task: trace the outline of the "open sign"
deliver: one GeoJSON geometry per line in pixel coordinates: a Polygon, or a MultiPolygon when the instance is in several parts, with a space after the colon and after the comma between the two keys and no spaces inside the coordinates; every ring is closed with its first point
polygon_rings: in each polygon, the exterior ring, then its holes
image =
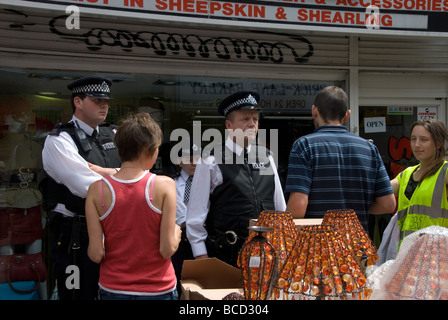
{"type": "Polygon", "coordinates": [[[384,132],[386,132],[386,118],[384,117],[367,117],[369,118],[364,118],[364,123],[365,133],[384,132]]]}

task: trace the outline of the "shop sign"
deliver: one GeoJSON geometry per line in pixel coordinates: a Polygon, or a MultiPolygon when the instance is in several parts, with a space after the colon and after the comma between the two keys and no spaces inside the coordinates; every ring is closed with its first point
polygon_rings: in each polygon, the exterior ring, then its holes
{"type": "Polygon", "coordinates": [[[188,0],[40,0],[1,0],[0,2],[15,5],[62,10],[64,6],[74,5],[81,8],[80,13],[86,12],[96,14],[130,17],[146,18],[150,19],[181,22],[207,23],[236,26],[274,27],[284,29],[334,31],[361,33],[425,35],[431,33],[444,36],[448,35],[448,1],[444,0],[270,0],[262,1],[188,0]]]}
{"type": "Polygon", "coordinates": [[[439,118],[437,116],[437,107],[418,107],[417,114],[417,120],[422,120],[435,119],[439,118]]]}
{"type": "Polygon", "coordinates": [[[387,107],[387,114],[390,115],[413,115],[413,107],[395,106],[390,106],[392,107],[387,107]]]}
{"type": "Polygon", "coordinates": [[[371,133],[386,132],[386,118],[384,117],[367,117],[369,118],[364,118],[364,125],[365,133],[371,133]]]}
{"type": "Polygon", "coordinates": [[[310,114],[314,99],[318,91],[327,86],[331,86],[335,85],[343,87],[343,83],[339,82],[309,81],[288,81],[237,79],[224,80],[221,78],[210,78],[192,77],[176,85],[177,92],[176,96],[180,98],[176,103],[178,110],[189,110],[194,111],[199,109],[203,111],[208,110],[216,110],[221,98],[241,90],[253,90],[259,92],[261,98],[258,104],[264,113],[275,112],[285,113],[290,112],[297,114],[310,114]]]}

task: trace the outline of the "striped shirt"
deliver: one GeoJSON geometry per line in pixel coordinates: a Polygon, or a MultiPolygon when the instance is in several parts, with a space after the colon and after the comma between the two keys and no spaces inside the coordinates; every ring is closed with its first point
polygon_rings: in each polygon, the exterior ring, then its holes
{"type": "Polygon", "coordinates": [[[308,195],[308,204],[304,218],[322,218],[327,210],[336,209],[352,209],[356,212],[363,227],[368,231],[368,209],[375,198],[393,193],[388,175],[376,146],[366,140],[351,133],[343,126],[321,126],[316,129],[314,133],[302,137],[295,141],[291,150],[285,192],[300,192],[308,195]]]}

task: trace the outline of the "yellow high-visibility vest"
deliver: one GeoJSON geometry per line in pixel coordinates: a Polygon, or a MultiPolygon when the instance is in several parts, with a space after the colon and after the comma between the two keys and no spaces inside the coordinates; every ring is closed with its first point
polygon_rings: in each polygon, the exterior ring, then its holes
{"type": "Polygon", "coordinates": [[[446,160],[444,163],[434,175],[426,178],[418,185],[410,200],[405,195],[405,191],[412,174],[419,165],[407,168],[397,176],[400,185],[398,201],[398,223],[400,230],[400,246],[404,237],[415,231],[434,225],[438,225],[444,227],[448,227],[448,204],[446,186],[446,176],[448,167],[448,163],[446,160]]]}

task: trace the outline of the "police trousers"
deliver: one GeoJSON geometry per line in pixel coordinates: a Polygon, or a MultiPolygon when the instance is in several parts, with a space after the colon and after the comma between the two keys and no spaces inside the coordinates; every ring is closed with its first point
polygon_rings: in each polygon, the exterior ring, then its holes
{"type": "Polygon", "coordinates": [[[51,212],[48,217],[48,224],[51,234],[51,262],[54,266],[55,277],[57,281],[57,289],[60,300],[95,300],[98,296],[98,286],[100,265],[91,261],[87,254],[87,250],[89,242],[85,217],[68,217],[56,212],[51,212]],[[74,223],[77,223],[78,228],[74,228],[74,223]]]}

